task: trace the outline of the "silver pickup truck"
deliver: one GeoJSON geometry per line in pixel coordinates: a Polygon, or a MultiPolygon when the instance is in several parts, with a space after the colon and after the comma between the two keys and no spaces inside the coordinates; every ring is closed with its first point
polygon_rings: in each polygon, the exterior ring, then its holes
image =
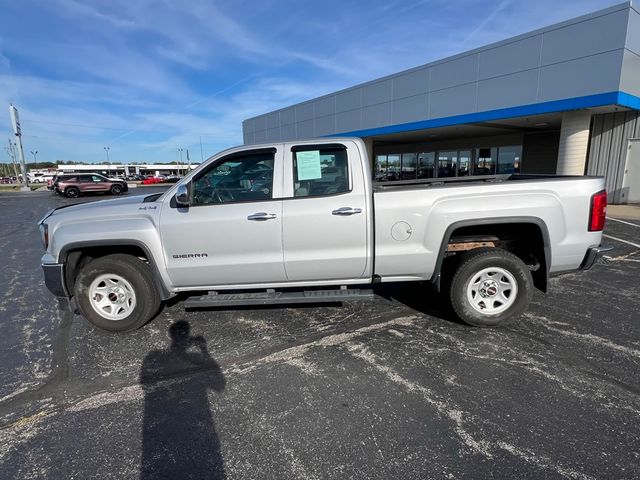
{"type": "Polygon", "coordinates": [[[126,331],[140,327],[156,315],[162,302],[182,292],[192,292],[184,307],[337,302],[371,296],[370,284],[390,282],[432,282],[445,293],[455,312],[463,321],[476,326],[497,325],[526,309],[535,288],[546,291],[549,275],[591,267],[604,247],[600,246],[607,204],[603,178],[514,175],[444,178],[376,183],[363,141],[352,138],[332,138],[233,148],[212,157],[164,193],[61,207],[49,212],[39,223],[45,251],[42,261],[46,285],[55,296],[71,298],[76,307],[94,326],[111,331],[126,331]]]}

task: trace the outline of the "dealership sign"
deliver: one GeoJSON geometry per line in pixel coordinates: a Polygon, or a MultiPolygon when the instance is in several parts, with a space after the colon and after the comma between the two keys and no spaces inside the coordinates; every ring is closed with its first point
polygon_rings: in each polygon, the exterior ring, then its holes
{"type": "Polygon", "coordinates": [[[21,130],[19,118],[18,113],[18,111],[16,107],[12,105],[9,107],[11,118],[14,134],[17,136],[21,136],[21,130]]]}

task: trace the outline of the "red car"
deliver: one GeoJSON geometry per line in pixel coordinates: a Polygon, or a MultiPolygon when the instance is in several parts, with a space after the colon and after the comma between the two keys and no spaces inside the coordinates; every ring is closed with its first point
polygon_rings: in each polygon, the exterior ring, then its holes
{"type": "Polygon", "coordinates": [[[147,185],[151,184],[164,183],[165,181],[166,180],[162,177],[149,177],[142,181],[142,184],[147,185]]]}

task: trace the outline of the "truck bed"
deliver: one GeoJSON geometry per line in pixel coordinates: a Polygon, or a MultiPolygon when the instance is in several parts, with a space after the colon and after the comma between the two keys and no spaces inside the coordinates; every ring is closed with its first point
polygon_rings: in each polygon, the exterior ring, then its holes
{"type": "Polygon", "coordinates": [[[375,240],[375,273],[384,281],[415,280],[429,280],[437,269],[437,263],[443,247],[456,230],[469,225],[485,225],[509,223],[519,225],[537,225],[550,250],[550,272],[571,271],[579,267],[588,248],[599,244],[601,234],[587,231],[591,195],[605,187],[602,177],[529,175],[497,175],[493,176],[449,178],[386,182],[373,184],[375,240]]]}

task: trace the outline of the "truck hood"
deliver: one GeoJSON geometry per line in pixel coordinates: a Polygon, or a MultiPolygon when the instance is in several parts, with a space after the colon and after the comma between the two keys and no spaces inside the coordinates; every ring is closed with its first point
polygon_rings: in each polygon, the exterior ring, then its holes
{"type": "MultiPolygon", "coordinates": [[[[95,217],[107,212],[111,214],[121,210],[124,213],[127,209],[116,208],[118,207],[133,206],[137,204],[141,205],[146,204],[155,208],[153,201],[157,199],[161,194],[153,194],[149,195],[135,195],[105,200],[67,205],[50,210],[38,223],[40,224],[51,217],[57,217],[62,215],[71,217],[72,216],[83,217],[88,216],[95,217]]],[[[137,212],[139,208],[132,208],[130,212],[137,212]]]]}

